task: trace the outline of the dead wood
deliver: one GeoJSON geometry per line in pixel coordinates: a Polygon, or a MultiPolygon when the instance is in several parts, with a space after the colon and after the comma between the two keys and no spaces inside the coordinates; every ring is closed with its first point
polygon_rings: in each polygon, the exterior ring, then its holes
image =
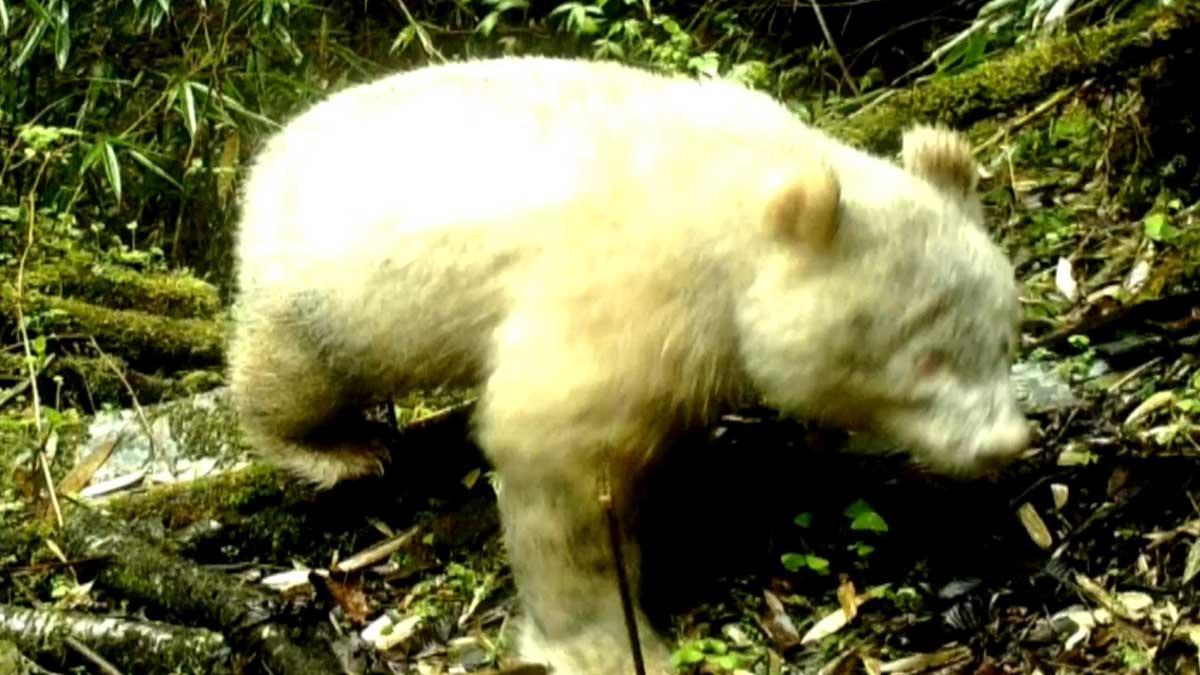
{"type": "Polygon", "coordinates": [[[933,78],[899,91],[877,105],[869,106],[849,118],[834,120],[829,124],[833,131],[851,142],[874,151],[889,152],[899,148],[899,127],[911,122],[938,122],[957,127],[966,127],[989,116],[1015,111],[1060,89],[1082,83],[1090,79],[1105,83],[1135,72],[1154,59],[1184,50],[1200,41],[1200,1],[1184,0],[1170,7],[1146,11],[1122,21],[1062,34],[1001,55],[958,75],[933,78]]]}
{"type": "Polygon", "coordinates": [[[189,621],[221,631],[234,647],[252,653],[257,653],[271,671],[278,674],[333,673],[343,672],[337,660],[323,641],[309,636],[293,641],[293,630],[282,622],[284,607],[280,599],[257,588],[244,585],[223,574],[199,567],[130,532],[127,525],[86,507],[72,508],[62,534],[68,547],[80,556],[110,555],[110,561],[98,572],[97,583],[122,596],[159,608],[172,616],[187,617],[189,621]]]}
{"type": "Polygon", "coordinates": [[[217,675],[230,672],[230,650],[221,634],[200,628],[187,628],[159,622],[102,617],[79,612],[24,608],[0,604],[0,639],[10,641],[27,654],[35,656],[44,662],[66,663],[73,652],[71,641],[85,646],[113,664],[130,672],[203,672],[217,675]]]}

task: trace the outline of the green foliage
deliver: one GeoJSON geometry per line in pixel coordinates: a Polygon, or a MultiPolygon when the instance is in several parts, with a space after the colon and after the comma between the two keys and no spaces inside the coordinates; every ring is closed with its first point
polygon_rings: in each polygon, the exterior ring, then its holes
{"type": "MultiPolygon", "coordinates": [[[[279,123],[334,90],[401,68],[433,60],[515,53],[542,53],[617,59],[667,71],[731,78],[755,87],[772,87],[771,53],[755,39],[737,11],[706,6],[685,21],[646,0],[599,0],[538,4],[523,0],[470,0],[402,6],[389,3],[346,4],[329,0],[225,0],[217,3],[186,0],[28,0],[22,3],[0,2],[0,65],[7,74],[0,86],[0,209],[10,221],[31,198],[37,203],[37,240],[58,231],[85,247],[122,255],[133,253],[196,269],[220,282],[228,280],[237,189],[251,154],[279,123]]],[[[14,231],[0,233],[0,254],[11,260],[25,243],[14,231]]]]}
{"type": "Polygon", "coordinates": [[[1097,361],[1096,353],[1088,336],[1080,334],[1067,337],[1068,344],[1075,349],[1077,353],[1064,358],[1058,368],[1061,374],[1065,377],[1076,380],[1086,379],[1092,373],[1097,361]]]}
{"type": "MultiPolygon", "coordinates": [[[[850,532],[880,535],[887,533],[889,529],[885,519],[863,499],[856,499],[843,510],[843,514],[847,521],[846,526],[850,532]]],[[[780,560],[783,567],[791,572],[800,572],[806,570],[822,577],[830,574],[833,566],[829,558],[812,552],[806,553],[787,552],[781,555],[780,560]]],[[[847,546],[847,551],[860,562],[869,558],[875,550],[875,545],[857,538],[847,546]]],[[[797,515],[793,521],[795,525],[806,530],[812,528],[814,521],[814,515],[808,511],[797,515]]]]}
{"type": "Polygon", "coordinates": [[[1158,212],[1154,212],[1146,216],[1143,220],[1144,233],[1149,239],[1160,242],[1172,242],[1179,236],[1179,230],[1171,225],[1169,217],[1166,213],[1158,212]]]}
{"type": "Polygon", "coordinates": [[[704,638],[687,642],[681,645],[672,655],[671,661],[674,668],[689,671],[703,665],[723,671],[731,671],[748,666],[755,659],[751,656],[731,649],[724,641],[713,638],[704,638]]]}
{"type": "Polygon", "coordinates": [[[808,569],[822,576],[829,574],[829,562],[827,559],[811,554],[786,553],[781,556],[781,562],[788,571],[797,572],[803,569],[808,569]]]}
{"type": "Polygon", "coordinates": [[[864,501],[860,499],[849,505],[843,513],[851,520],[850,526],[851,530],[862,530],[880,533],[886,533],[889,529],[883,518],[864,501]]]}

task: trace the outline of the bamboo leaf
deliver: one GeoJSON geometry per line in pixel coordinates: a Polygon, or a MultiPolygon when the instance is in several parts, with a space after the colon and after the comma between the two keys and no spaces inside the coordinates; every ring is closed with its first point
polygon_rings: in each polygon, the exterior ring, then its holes
{"type": "Polygon", "coordinates": [[[104,168],[116,201],[120,202],[122,190],[120,167],[114,146],[106,140],[103,145],[104,149],[104,168]]]}
{"type": "Polygon", "coordinates": [[[156,164],[141,152],[132,148],[126,148],[126,151],[132,159],[152,173],[166,181],[179,190],[183,189],[182,185],[171,176],[162,168],[156,164]]]}
{"type": "Polygon", "coordinates": [[[65,68],[70,51],[71,43],[69,24],[64,20],[56,23],[55,38],[55,59],[58,70],[61,71],[65,68]]]}
{"type": "Polygon", "coordinates": [[[10,22],[7,8],[5,0],[0,0],[0,35],[7,35],[10,22]]]}
{"type": "MultiPolygon", "coordinates": [[[[281,127],[279,123],[261,114],[249,110],[238,101],[230,96],[222,92],[217,92],[215,95],[220,99],[223,104],[233,111],[272,127],[276,128],[281,127]]],[[[187,87],[208,96],[212,96],[213,93],[208,86],[197,82],[190,82],[187,87]]]]}
{"type": "Polygon", "coordinates": [[[19,52],[10,65],[10,70],[13,72],[20,70],[32,55],[42,38],[49,24],[49,21],[43,21],[39,19],[29,27],[24,41],[19,52]]]}
{"type": "Polygon", "coordinates": [[[195,100],[191,83],[185,81],[180,87],[180,103],[182,110],[185,125],[190,137],[194,137],[197,127],[197,118],[195,106],[195,100]]]}
{"type": "Polygon", "coordinates": [[[81,161],[80,169],[80,173],[86,172],[88,170],[98,161],[103,153],[104,144],[95,144],[90,148],[81,161]]]}
{"type": "Polygon", "coordinates": [[[44,6],[36,0],[26,0],[26,5],[38,18],[38,20],[47,23],[53,22],[51,16],[44,6]]]}

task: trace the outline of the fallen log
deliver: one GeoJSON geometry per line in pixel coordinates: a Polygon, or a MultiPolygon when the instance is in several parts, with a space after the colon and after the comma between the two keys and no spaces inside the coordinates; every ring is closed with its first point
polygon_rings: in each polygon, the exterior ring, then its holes
{"type": "Polygon", "coordinates": [[[24,608],[0,604],[0,639],[11,642],[24,652],[44,662],[66,663],[74,653],[68,642],[73,639],[86,646],[117,666],[130,672],[201,672],[219,675],[231,672],[231,651],[220,634],[204,629],[183,627],[152,621],[102,617],[79,612],[24,608]]]}
{"type": "Polygon", "coordinates": [[[217,288],[209,283],[185,273],[164,273],[144,272],[99,260],[92,256],[76,252],[67,252],[64,258],[49,262],[43,262],[31,268],[26,275],[25,287],[46,295],[70,297],[112,309],[133,309],[164,317],[185,318],[215,318],[221,311],[222,305],[217,288]]]}
{"type": "MultiPolygon", "coordinates": [[[[114,309],[71,298],[57,297],[26,289],[20,300],[22,313],[29,320],[36,321],[39,334],[86,338],[93,337],[106,353],[118,355],[134,366],[151,371],[211,367],[222,362],[225,333],[222,324],[216,320],[166,317],[131,309],[114,309]]],[[[17,316],[17,292],[12,284],[4,284],[0,289],[0,328],[13,325],[17,316]]]]}
{"type": "Polygon", "coordinates": [[[68,548],[81,557],[109,556],[109,561],[98,571],[97,583],[119,595],[160,609],[173,616],[187,617],[189,621],[218,630],[240,651],[258,655],[272,672],[280,674],[339,673],[342,669],[328,644],[307,634],[294,641],[293,629],[280,620],[287,610],[280,598],[253,586],[247,586],[226,575],[200,567],[130,532],[128,525],[87,507],[78,506],[70,510],[61,534],[68,548]]]}
{"type": "Polygon", "coordinates": [[[905,89],[897,90],[888,98],[847,117],[830,120],[825,125],[839,137],[875,152],[894,152],[899,146],[901,128],[910,122],[938,122],[962,129],[995,114],[1013,111],[1062,88],[1093,79],[1102,82],[1135,71],[1154,60],[1200,43],[1200,1],[1182,0],[1168,7],[1144,11],[1128,19],[1040,40],[1008,52],[957,75],[929,79],[905,89]]]}

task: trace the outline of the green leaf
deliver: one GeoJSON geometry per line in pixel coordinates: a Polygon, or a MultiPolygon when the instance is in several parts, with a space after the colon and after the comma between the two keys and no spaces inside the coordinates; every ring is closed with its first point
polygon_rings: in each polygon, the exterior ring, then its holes
{"type": "Polygon", "coordinates": [[[495,9],[488,14],[476,27],[476,31],[485,36],[490,35],[495,28],[504,12],[512,10],[523,10],[528,9],[529,4],[527,0],[485,0],[485,4],[493,5],[495,9]]]}
{"type": "Polygon", "coordinates": [[[798,526],[802,528],[809,528],[813,521],[813,514],[810,512],[802,512],[795,517],[793,522],[798,526]]]}
{"type": "Polygon", "coordinates": [[[731,671],[740,668],[742,659],[739,654],[730,654],[722,656],[711,657],[707,660],[725,670],[731,671]]]}
{"type": "Polygon", "coordinates": [[[786,553],[781,556],[781,562],[788,571],[797,572],[806,568],[822,575],[829,574],[829,561],[819,556],[808,554],[786,553]]]}
{"type": "Polygon", "coordinates": [[[848,506],[844,513],[851,521],[851,530],[866,530],[876,532],[888,532],[888,526],[882,517],[866,502],[860,499],[848,506]]]}
{"type": "Polygon", "coordinates": [[[500,11],[496,10],[489,13],[479,23],[476,28],[476,32],[477,32],[484,36],[488,36],[492,33],[500,18],[500,11]]]}
{"type": "Polygon", "coordinates": [[[692,646],[688,645],[676,651],[672,656],[672,662],[675,667],[683,665],[695,665],[704,661],[705,657],[704,653],[692,646]]]}
{"type": "Polygon", "coordinates": [[[0,35],[7,35],[8,29],[10,24],[8,12],[5,0],[0,0],[0,35]]]}
{"type": "MultiPolygon", "coordinates": [[[[243,106],[240,102],[228,95],[222,92],[216,92],[215,96],[220,99],[223,104],[230,109],[242,115],[271,127],[278,128],[282,126],[277,122],[259,113],[251,111],[243,106]]],[[[207,96],[213,96],[214,94],[207,85],[197,82],[188,82],[188,88],[207,96]]]]}
{"type": "Polygon", "coordinates": [[[185,82],[180,85],[180,103],[185,125],[190,137],[194,137],[197,127],[197,119],[194,94],[189,82],[185,82]]]}
{"type": "Polygon", "coordinates": [[[873,512],[869,513],[864,513],[854,518],[851,523],[851,530],[865,530],[880,533],[884,533],[888,531],[888,527],[883,518],[876,513],[873,512]]]}
{"type": "Polygon", "coordinates": [[[846,507],[844,511],[845,516],[852,519],[864,513],[873,513],[874,509],[864,500],[858,499],[846,507]]]}
{"type": "Polygon", "coordinates": [[[1146,216],[1143,221],[1143,226],[1145,235],[1152,240],[1165,242],[1173,240],[1178,235],[1178,230],[1171,226],[1166,214],[1161,212],[1156,212],[1146,216]]]}
{"type": "Polygon", "coordinates": [[[781,556],[781,563],[789,572],[796,572],[806,567],[806,562],[807,556],[802,554],[790,553],[786,553],[781,556]]]}
{"type": "Polygon", "coordinates": [[[127,148],[126,152],[140,165],[171,184],[179,190],[183,189],[182,185],[172,177],[163,169],[153,162],[141,152],[132,148],[127,148]]]}
{"type": "Polygon", "coordinates": [[[53,20],[50,14],[43,5],[36,0],[26,0],[27,7],[37,16],[38,20],[50,24],[53,20]]]}
{"type": "Polygon", "coordinates": [[[92,146],[84,156],[81,161],[80,168],[81,173],[85,172],[91,168],[101,157],[104,150],[103,145],[98,143],[92,146]]]}
{"type": "Polygon", "coordinates": [[[857,542],[853,545],[853,549],[859,558],[867,558],[875,551],[875,547],[871,545],[859,542],[857,542]]]}
{"type": "Polygon", "coordinates": [[[30,26],[20,49],[18,53],[10,64],[10,71],[15,72],[22,68],[26,62],[30,59],[46,31],[49,25],[49,20],[38,20],[30,26]]]}
{"type": "Polygon", "coordinates": [[[817,573],[823,575],[829,574],[829,561],[822,557],[809,554],[806,558],[808,568],[817,573]]]}
{"type": "Polygon", "coordinates": [[[389,53],[393,53],[403,50],[409,46],[417,36],[416,27],[411,24],[400,30],[389,49],[389,53]]]}
{"type": "Polygon", "coordinates": [[[293,65],[298,65],[303,62],[303,53],[295,43],[287,28],[281,23],[276,23],[272,30],[272,33],[292,59],[293,65]]]}
{"type": "Polygon", "coordinates": [[[116,201],[120,202],[122,193],[120,167],[116,153],[115,148],[106,140],[103,145],[104,151],[103,159],[105,172],[116,201]]]}
{"type": "Polygon", "coordinates": [[[69,24],[64,20],[60,20],[56,25],[54,44],[56,65],[60,72],[66,67],[71,45],[71,40],[69,24]]]}
{"type": "Polygon", "coordinates": [[[728,647],[724,641],[714,638],[702,638],[695,643],[699,648],[707,654],[716,655],[725,655],[728,651],[728,647]]]}
{"type": "Polygon", "coordinates": [[[687,64],[689,68],[703,75],[714,78],[719,76],[719,68],[720,62],[718,54],[710,51],[690,59],[687,64]]]}

